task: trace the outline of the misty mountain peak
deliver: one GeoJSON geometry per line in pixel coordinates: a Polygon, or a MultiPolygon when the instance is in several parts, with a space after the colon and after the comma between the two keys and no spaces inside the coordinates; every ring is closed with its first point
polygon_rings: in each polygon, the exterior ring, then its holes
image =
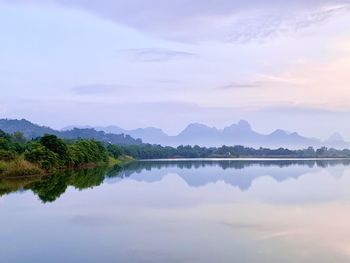
{"type": "Polygon", "coordinates": [[[215,128],[212,128],[206,125],[199,123],[192,123],[188,125],[184,130],[185,131],[198,131],[211,130],[215,129],[216,130],[215,128]]]}
{"type": "Polygon", "coordinates": [[[269,135],[276,136],[285,136],[289,135],[289,132],[286,131],[281,129],[278,129],[276,130],[269,135]]]}
{"type": "Polygon", "coordinates": [[[342,135],[337,132],[335,133],[334,133],[325,141],[330,142],[337,142],[344,141],[343,137],[342,136],[342,135]]]}
{"type": "Polygon", "coordinates": [[[250,130],[252,129],[250,123],[245,120],[240,120],[237,125],[237,127],[243,130],[250,130]]]}
{"type": "Polygon", "coordinates": [[[233,124],[230,126],[224,128],[224,132],[228,133],[237,132],[248,132],[252,131],[252,127],[251,126],[248,122],[244,120],[240,120],[237,124],[233,124]]]}
{"type": "Polygon", "coordinates": [[[192,136],[213,136],[217,135],[219,131],[214,127],[210,127],[206,125],[199,123],[190,123],[179,135],[180,137],[185,136],[185,137],[192,136]]]}

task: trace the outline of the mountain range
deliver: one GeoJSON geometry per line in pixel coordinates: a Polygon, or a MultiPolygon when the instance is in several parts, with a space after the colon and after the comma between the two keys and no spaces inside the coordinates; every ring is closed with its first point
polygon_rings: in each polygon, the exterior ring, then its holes
{"type": "MultiPolygon", "coordinates": [[[[296,132],[289,132],[284,130],[278,129],[269,134],[262,134],[255,131],[247,121],[241,119],[237,124],[233,124],[222,129],[219,129],[198,123],[189,124],[184,130],[177,135],[173,136],[168,135],[161,129],[152,127],[127,130],[117,126],[96,127],[86,126],[78,128],[92,128],[98,131],[103,131],[107,133],[122,134],[127,134],[134,138],[140,138],[144,143],[159,144],[168,146],[189,145],[196,145],[210,147],[218,147],[224,145],[232,146],[233,145],[242,145],[248,147],[257,147],[279,148],[281,147],[293,149],[305,148],[310,146],[315,147],[320,147],[324,146],[338,149],[349,148],[350,144],[343,139],[340,134],[336,133],[330,136],[327,140],[323,141],[319,139],[306,137],[301,135],[296,132]]],[[[70,130],[77,127],[75,126],[70,126],[63,129],[70,130]]]]}
{"type": "Polygon", "coordinates": [[[160,144],[164,146],[195,145],[206,147],[219,147],[223,145],[231,146],[236,145],[242,145],[248,147],[284,148],[295,149],[305,148],[311,146],[316,148],[324,146],[337,149],[350,148],[350,143],[346,142],[339,133],[333,133],[327,140],[323,141],[319,139],[306,137],[294,132],[290,132],[279,129],[269,134],[262,134],[255,131],[247,121],[242,120],[235,124],[219,129],[198,123],[189,124],[182,132],[174,136],[170,136],[160,129],[152,127],[129,130],[124,129],[117,126],[95,127],[89,126],[69,126],[61,130],[55,130],[49,127],[37,125],[27,120],[0,119],[0,129],[8,133],[12,133],[19,131],[23,133],[25,137],[30,139],[47,134],[54,134],[64,139],[89,138],[115,144],[140,144],[145,143],[156,144],[160,144]]]}

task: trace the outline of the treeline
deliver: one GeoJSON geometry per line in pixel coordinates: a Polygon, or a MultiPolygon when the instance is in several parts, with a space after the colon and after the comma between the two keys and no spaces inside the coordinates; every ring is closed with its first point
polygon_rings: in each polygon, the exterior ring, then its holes
{"type": "Polygon", "coordinates": [[[66,140],[61,139],[54,135],[45,135],[32,140],[27,140],[21,133],[17,132],[11,135],[0,130],[0,174],[14,175],[28,175],[40,173],[44,171],[51,171],[59,169],[76,168],[91,166],[95,166],[101,164],[116,163],[116,159],[120,157],[123,153],[119,148],[114,145],[108,144],[104,144],[98,141],[88,139],[66,140]]]}
{"type": "Polygon", "coordinates": [[[165,147],[158,145],[145,144],[141,145],[130,145],[120,146],[122,152],[137,159],[151,159],[174,158],[215,158],[252,157],[261,158],[265,157],[288,158],[350,158],[350,150],[346,149],[340,150],[324,147],[317,149],[310,147],[306,149],[298,150],[291,150],[283,148],[273,149],[261,148],[257,149],[241,146],[231,146],[213,147],[209,148],[196,146],[180,146],[176,148],[172,147],[165,147]]]}
{"type": "Polygon", "coordinates": [[[93,166],[100,164],[117,163],[116,159],[122,156],[130,156],[136,159],[153,159],[176,158],[223,158],[244,157],[269,158],[273,157],[278,158],[350,158],[350,150],[346,149],[342,150],[330,149],[324,147],[317,149],[311,147],[301,150],[291,150],[282,148],[276,149],[261,148],[257,149],[240,146],[232,146],[212,147],[210,148],[195,146],[164,147],[160,145],[143,144],[139,145],[117,145],[110,143],[97,141],[93,139],[77,139],[71,140],[58,138],[56,135],[45,135],[28,141],[20,132],[9,134],[0,130],[0,174],[17,175],[29,175],[47,171],[51,171],[59,169],[78,168],[93,166]]]}

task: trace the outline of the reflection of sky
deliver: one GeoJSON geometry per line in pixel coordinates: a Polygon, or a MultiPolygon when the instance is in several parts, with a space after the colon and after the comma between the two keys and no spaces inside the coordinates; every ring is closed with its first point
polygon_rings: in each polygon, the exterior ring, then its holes
{"type": "Polygon", "coordinates": [[[349,262],[350,253],[350,208],[350,168],[340,165],[324,169],[301,166],[291,166],[284,168],[251,166],[240,170],[230,169],[223,170],[216,166],[194,169],[165,168],[142,172],[123,179],[114,184],[104,184],[95,188],[78,191],[71,187],[55,202],[43,205],[30,191],[19,194],[10,194],[0,200],[0,232],[0,252],[5,262],[130,262],[349,262]],[[219,178],[236,177],[236,172],[243,177],[254,178],[250,187],[243,191],[219,178]],[[206,179],[212,177],[212,181],[194,188],[184,180],[192,173],[197,178],[203,174],[206,179]],[[155,173],[158,180],[141,180],[155,173]],[[268,174],[278,175],[286,180],[276,180],[268,174]]]}

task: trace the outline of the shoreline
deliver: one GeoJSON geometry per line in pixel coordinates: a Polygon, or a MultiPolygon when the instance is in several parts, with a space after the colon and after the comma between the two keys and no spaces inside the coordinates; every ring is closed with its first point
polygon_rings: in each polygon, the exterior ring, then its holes
{"type": "Polygon", "coordinates": [[[181,161],[313,161],[324,160],[328,161],[337,160],[349,160],[350,162],[350,157],[324,157],[316,158],[318,157],[313,158],[305,157],[306,158],[300,157],[294,157],[288,158],[284,157],[278,158],[280,157],[242,157],[236,158],[238,157],[229,158],[225,157],[221,158],[211,158],[207,157],[209,158],[174,158],[152,159],[146,159],[134,160],[137,161],[141,162],[162,161],[174,161],[172,162],[181,161]]]}
{"type": "Polygon", "coordinates": [[[119,158],[111,160],[106,163],[84,163],[79,165],[75,167],[64,167],[52,170],[45,170],[35,166],[34,164],[28,163],[33,166],[31,169],[35,168],[35,170],[21,169],[16,168],[16,170],[6,170],[0,174],[0,178],[13,179],[26,178],[41,177],[49,175],[57,172],[85,170],[92,169],[100,167],[108,167],[110,168],[115,166],[119,166],[121,167],[136,160],[128,156],[123,156],[119,158]],[[13,175],[17,173],[19,175],[13,175]]]}

